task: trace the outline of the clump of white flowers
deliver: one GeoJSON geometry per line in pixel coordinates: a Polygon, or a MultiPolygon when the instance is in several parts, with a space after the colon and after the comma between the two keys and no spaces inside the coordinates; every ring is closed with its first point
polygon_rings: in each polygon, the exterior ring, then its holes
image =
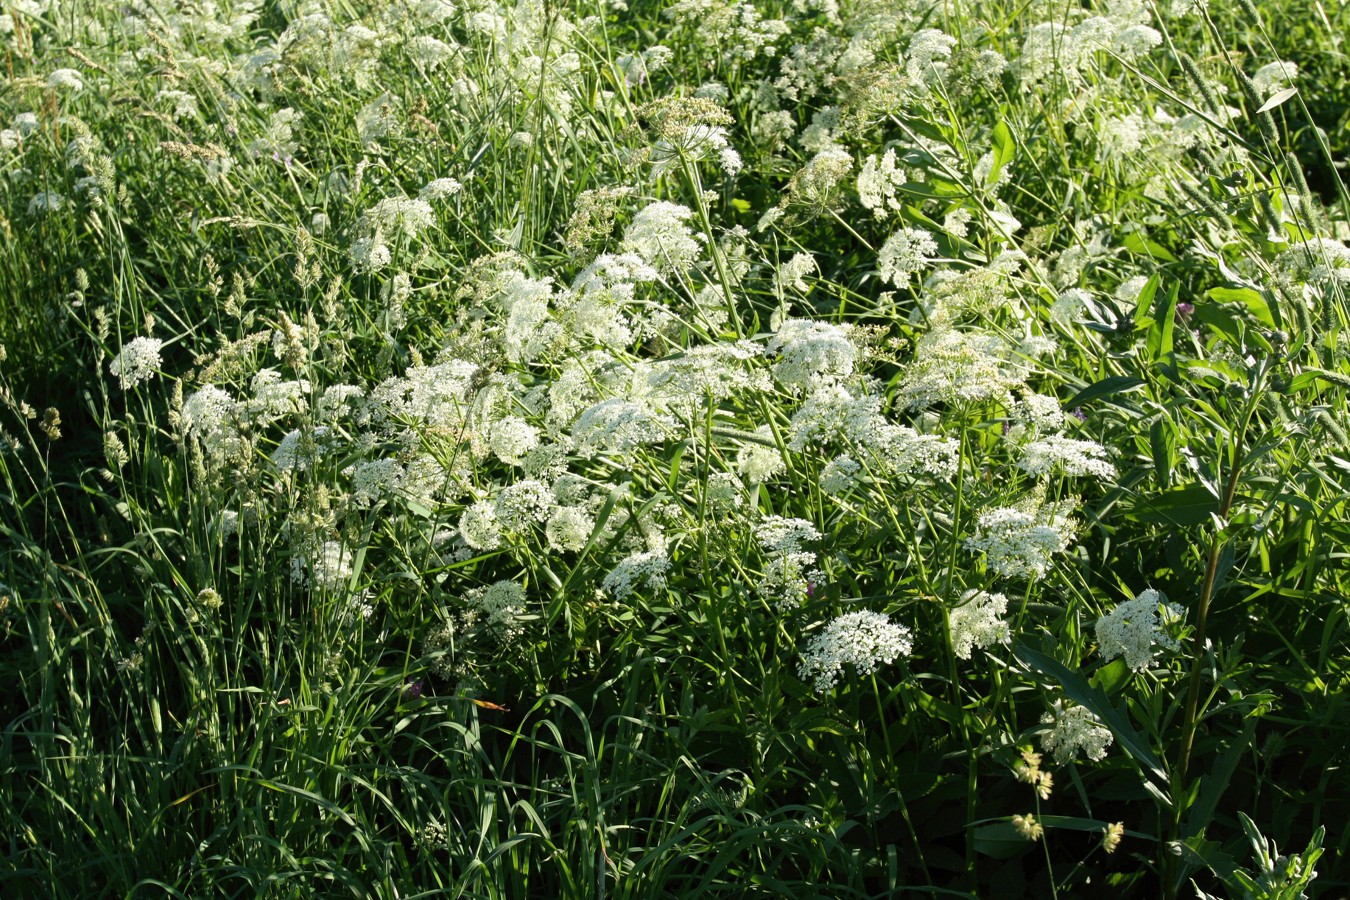
{"type": "Polygon", "coordinates": [[[573,425],[572,434],[578,454],[589,457],[600,453],[631,454],[637,447],[660,442],[666,438],[676,424],[671,417],[654,411],[646,405],[620,398],[610,398],[587,408],[573,425]]]}
{"type": "Polygon", "coordinates": [[[1107,749],[1113,741],[1112,734],[1091,711],[1084,707],[1075,705],[1066,707],[1063,701],[1056,701],[1051,712],[1042,717],[1042,724],[1050,727],[1041,733],[1041,744],[1045,751],[1053,753],[1055,761],[1060,764],[1071,762],[1081,753],[1094,762],[1105,758],[1107,749]]]}
{"type": "Polygon", "coordinates": [[[773,369],[774,376],[782,385],[795,393],[809,393],[821,386],[853,374],[858,355],[857,349],[850,338],[850,328],[807,319],[789,319],[783,323],[768,344],[768,351],[777,356],[773,369]]]}
{"type": "Polygon", "coordinates": [[[639,211],[625,231],[621,243],[621,252],[635,254],[660,272],[683,271],[697,260],[702,246],[701,237],[694,234],[685,222],[692,216],[692,211],[684,206],[658,200],[639,211]]]}
{"type": "Polygon", "coordinates": [[[1072,519],[1053,508],[1038,511],[1020,507],[1001,507],[979,515],[977,533],[966,540],[966,549],[985,554],[988,569],[1001,577],[1038,580],[1048,573],[1054,555],[1067,549],[1073,538],[1072,519]]]}
{"type": "Polygon", "coordinates": [[[77,92],[83,89],[84,83],[82,75],[78,70],[70,68],[58,68],[49,74],[45,84],[50,88],[77,92]]]}
{"type": "Polygon", "coordinates": [[[322,543],[308,560],[298,556],[292,560],[291,580],[299,585],[308,585],[320,590],[337,591],[346,585],[352,574],[353,553],[339,541],[327,541],[322,543]]]}
{"type": "Polygon", "coordinates": [[[1065,476],[1074,477],[1090,475],[1106,480],[1114,479],[1116,472],[1114,466],[1106,459],[1107,449],[1096,442],[1069,439],[1058,435],[1049,435],[1027,444],[1022,450],[1022,458],[1017,462],[1017,466],[1037,478],[1043,478],[1057,472],[1065,476]]]}
{"type": "Polygon", "coordinates": [[[758,593],[781,609],[798,606],[808,598],[812,585],[821,575],[815,568],[816,556],[814,552],[804,549],[804,543],[820,541],[822,534],[805,520],[778,516],[767,516],[757,525],[755,534],[757,542],[766,553],[764,574],[757,588],[758,593]]]}
{"type": "Polygon", "coordinates": [[[584,508],[572,506],[560,506],[555,508],[545,527],[546,538],[551,549],[559,552],[566,551],[576,552],[582,550],[586,545],[594,530],[594,521],[584,508]]]}
{"type": "Polygon", "coordinates": [[[122,389],[126,390],[151,378],[162,365],[161,352],[163,340],[147,337],[137,337],[123,346],[122,350],[111,362],[109,367],[110,373],[119,379],[122,389]]]}
{"type": "Polygon", "coordinates": [[[1109,613],[1096,621],[1095,630],[1101,653],[1107,661],[1121,655],[1132,670],[1141,671],[1148,667],[1157,649],[1176,650],[1180,643],[1165,630],[1165,626],[1180,619],[1185,613],[1180,606],[1164,603],[1158,591],[1147,588],[1134,599],[1118,605],[1109,613]]]}
{"type": "Polygon", "coordinates": [[[525,597],[523,588],[514,582],[504,579],[486,587],[472,589],[464,594],[465,603],[505,642],[520,633],[521,628],[519,620],[525,612],[525,597]]]}
{"type": "Polygon", "coordinates": [[[1297,64],[1292,62],[1278,61],[1263,65],[1253,74],[1251,80],[1258,93],[1265,98],[1292,84],[1299,71],[1297,64]]]}
{"type": "Polygon", "coordinates": [[[861,470],[861,465],[850,457],[841,455],[832,460],[822,469],[819,478],[819,486],[822,492],[829,496],[838,496],[846,492],[858,482],[858,477],[861,470]]]}
{"type": "Polygon", "coordinates": [[[852,665],[860,675],[870,674],[883,664],[889,664],[899,657],[911,655],[913,645],[911,631],[904,625],[892,623],[885,614],[864,610],[839,616],[809,640],[799,665],[799,674],[804,679],[812,680],[817,693],[825,693],[836,685],[846,664],[852,665]]]}
{"type": "Polygon", "coordinates": [[[938,247],[932,236],[925,230],[907,227],[895,232],[882,246],[878,252],[878,272],[881,279],[899,288],[906,288],[910,284],[911,276],[923,270],[937,253],[938,247]]]}
{"type": "Polygon", "coordinates": [[[930,332],[921,339],[914,359],[905,369],[898,387],[898,396],[909,409],[922,409],[940,403],[954,404],[994,401],[1006,406],[1011,404],[1011,388],[1023,380],[1023,374],[1009,367],[1006,361],[1006,344],[996,336],[945,328],[930,332]]]}
{"type": "Polygon", "coordinates": [[[479,501],[466,508],[462,514],[458,524],[460,536],[468,546],[476,550],[489,550],[497,548],[502,540],[501,530],[495,506],[487,501],[479,501]]]}
{"type": "Polygon", "coordinates": [[[1006,643],[1010,638],[1009,624],[1001,618],[1007,609],[1008,599],[1004,594],[979,591],[970,591],[963,596],[962,604],[949,612],[950,630],[954,653],[961,659],[970,659],[974,649],[981,649],[1000,643],[1006,643]]]}
{"type": "Polygon", "coordinates": [[[671,561],[664,550],[656,549],[632,554],[619,562],[603,579],[602,588],[617,600],[623,600],[641,587],[651,591],[663,590],[667,583],[667,575],[671,567],[671,561]]]}

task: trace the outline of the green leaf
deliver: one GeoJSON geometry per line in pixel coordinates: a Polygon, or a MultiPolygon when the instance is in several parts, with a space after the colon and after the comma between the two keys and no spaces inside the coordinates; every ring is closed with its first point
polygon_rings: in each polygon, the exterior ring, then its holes
{"type": "MultiPolygon", "coordinates": [[[[1156,359],[1171,353],[1173,349],[1173,338],[1175,323],[1175,310],[1180,288],[1180,283],[1173,283],[1172,288],[1164,295],[1158,298],[1154,314],[1154,324],[1148,336],[1148,347],[1152,358],[1156,359]]],[[[1144,302],[1141,294],[1140,303],[1144,302]]]]}
{"type": "Polygon", "coordinates": [[[978,853],[997,859],[1009,859],[1032,848],[1035,844],[1022,836],[1011,822],[997,822],[976,828],[974,834],[974,848],[978,853]]]}
{"type": "Polygon", "coordinates": [[[1226,882],[1232,877],[1236,869],[1236,864],[1230,855],[1223,850],[1221,845],[1197,835],[1169,845],[1171,849],[1193,868],[1205,867],[1210,869],[1222,880],[1226,882]]]}
{"type": "Polygon", "coordinates": [[[1159,486],[1165,490],[1171,486],[1171,460],[1172,456],[1171,423],[1164,418],[1159,418],[1152,423],[1150,430],[1150,442],[1155,474],[1159,486]]]}
{"type": "Polygon", "coordinates": [[[1131,672],[1123,658],[1117,658],[1097,670],[1090,679],[1090,683],[1109,694],[1117,693],[1130,682],[1131,672]]]}
{"type": "Polygon", "coordinates": [[[992,134],[993,152],[993,163],[986,184],[995,184],[1001,171],[1011,162],[1015,154],[1015,144],[1011,131],[1003,120],[994,127],[992,134]]]}
{"type": "Polygon", "coordinates": [[[1067,405],[1071,409],[1102,397],[1106,397],[1125,392],[1143,385],[1145,382],[1141,379],[1130,376],[1112,376],[1094,383],[1083,389],[1070,400],[1067,405]]]}
{"type": "Polygon", "coordinates": [[[1132,252],[1171,262],[1176,261],[1176,257],[1162,245],[1148,239],[1137,230],[1126,235],[1122,242],[1124,247],[1132,252]]]}
{"type": "Polygon", "coordinates": [[[1206,296],[1219,303],[1242,303],[1263,324],[1272,329],[1277,326],[1269,304],[1260,292],[1250,288],[1232,288],[1216,287],[1206,292],[1206,296]]]}
{"type": "Polygon", "coordinates": [[[1267,112],[1280,106],[1298,93],[1297,87],[1289,87],[1277,92],[1268,99],[1257,111],[1258,115],[1267,112]]]}
{"type": "Polygon", "coordinates": [[[1161,785],[1167,786],[1169,779],[1161,763],[1149,747],[1145,738],[1137,731],[1124,713],[1115,707],[1101,689],[1093,686],[1079,674],[1070,670],[1063,664],[1049,656],[1024,646],[1014,648],[1014,654],[1025,664],[1058,683],[1068,697],[1094,714],[1113,734],[1118,742],[1139,765],[1145,773],[1161,785]]]}
{"type": "Polygon", "coordinates": [[[1220,500],[1205,485],[1195,482],[1153,495],[1139,497],[1132,508],[1126,514],[1128,518],[1138,522],[1180,526],[1200,524],[1208,521],[1211,515],[1219,510],[1220,500]]]}
{"type": "Polygon", "coordinates": [[[1135,329],[1139,330],[1148,326],[1154,321],[1149,314],[1152,309],[1153,300],[1159,285],[1159,277],[1155,275],[1150,277],[1141,290],[1136,303],[1134,317],[1135,329]]]}

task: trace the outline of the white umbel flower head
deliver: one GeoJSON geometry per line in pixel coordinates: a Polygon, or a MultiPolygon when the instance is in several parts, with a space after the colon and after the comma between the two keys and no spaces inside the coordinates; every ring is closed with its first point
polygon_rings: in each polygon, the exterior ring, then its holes
{"type": "Polygon", "coordinates": [[[663,590],[667,583],[667,574],[671,566],[671,561],[662,550],[651,550],[631,555],[619,562],[614,569],[605,576],[602,583],[602,588],[617,600],[623,600],[640,587],[653,591],[663,590]]]}
{"type": "Polygon", "coordinates": [[[812,680],[817,693],[825,693],[832,689],[839,680],[845,664],[851,664],[861,676],[870,674],[883,664],[890,664],[898,657],[910,655],[913,646],[911,632],[906,626],[893,623],[882,613],[864,610],[843,615],[835,619],[809,641],[799,664],[799,674],[804,679],[812,680]]]}
{"type": "Polygon", "coordinates": [[[48,87],[54,89],[68,90],[72,92],[77,92],[83,89],[84,85],[82,74],[78,70],[70,68],[58,68],[50,73],[46,81],[48,87]]]}
{"type": "Polygon", "coordinates": [[[1123,656],[1127,665],[1135,671],[1141,671],[1148,667],[1157,649],[1177,650],[1180,643],[1163,629],[1166,624],[1179,619],[1185,614],[1181,607],[1164,603],[1158,591],[1147,588],[1134,599],[1118,605],[1109,613],[1098,620],[1095,629],[1101,653],[1108,660],[1123,656]]]}
{"type": "Polygon", "coordinates": [[[163,341],[155,338],[138,337],[124,345],[121,351],[111,362],[109,368],[111,374],[119,378],[122,389],[126,390],[152,377],[162,364],[161,353],[163,341]]]}
{"type": "Polygon", "coordinates": [[[702,242],[685,223],[693,214],[688,207],[658,200],[639,211],[624,233],[620,252],[635,254],[660,272],[685,270],[697,260],[702,242]]]}
{"type": "Polygon", "coordinates": [[[1062,764],[1073,761],[1081,750],[1090,760],[1099,761],[1105,758],[1107,749],[1113,741],[1113,735],[1090,710],[1081,706],[1064,706],[1063,701],[1056,701],[1052,712],[1042,716],[1042,724],[1052,726],[1041,735],[1042,748],[1053,754],[1056,762],[1062,764]]]}
{"type": "Polygon", "coordinates": [[[1009,624],[1000,617],[1007,611],[1008,599],[1004,594],[970,591],[964,596],[962,605],[950,611],[949,620],[954,653],[961,659],[970,659],[973,649],[982,649],[995,644],[1008,642],[1010,635],[1009,624]]]}
{"type": "Polygon", "coordinates": [[[773,367],[773,375],[783,386],[796,393],[810,393],[823,384],[847,378],[853,374],[857,357],[857,350],[850,338],[848,327],[805,319],[789,319],[784,321],[768,344],[767,350],[778,355],[773,367]]]}
{"type": "Polygon", "coordinates": [[[938,250],[937,244],[927,231],[914,228],[904,228],[891,235],[878,252],[878,271],[882,280],[889,282],[899,289],[908,287],[912,276],[926,267],[938,250]]]}
{"type": "Polygon", "coordinates": [[[459,521],[460,536],[468,546],[476,550],[490,550],[498,547],[502,539],[496,508],[491,502],[480,501],[465,509],[459,521]]]}
{"type": "Polygon", "coordinates": [[[339,590],[345,586],[351,577],[353,557],[352,552],[337,541],[327,541],[320,545],[306,567],[306,561],[299,557],[293,558],[291,575],[293,582],[302,585],[307,584],[318,589],[332,592],[339,590]]]}
{"type": "Polygon", "coordinates": [[[1043,478],[1057,472],[1065,476],[1074,477],[1091,475],[1106,480],[1114,479],[1116,475],[1115,467],[1105,459],[1107,452],[1106,448],[1095,442],[1068,439],[1058,435],[1050,435],[1025,445],[1022,458],[1018,461],[1017,466],[1037,478],[1043,478]]]}
{"type": "Polygon", "coordinates": [[[1067,549],[1072,540],[1072,523],[1069,517],[1052,512],[1046,517],[1019,507],[1002,507],[979,515],[977,533],[966,540],[967,550],[986,553],[986,563],[990,570],[1001,577],[1026,579],[1032,581],[1042,578],[1048,573],[1054,555],[1067,549]]]}

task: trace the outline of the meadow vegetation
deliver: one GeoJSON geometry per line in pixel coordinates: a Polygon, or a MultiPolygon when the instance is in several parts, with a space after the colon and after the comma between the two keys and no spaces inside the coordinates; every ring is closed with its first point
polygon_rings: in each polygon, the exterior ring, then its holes
{"type": "Polygon", "coordinates": [[[0,892],[7,896],[240,897],[1161,897],[1294,898],[1349,890],[1350,392],[1350,79],[1344,51],[1350,12],[1336,0],[594,0],[10,0],[0,11],[0,536],[0,892]]]}

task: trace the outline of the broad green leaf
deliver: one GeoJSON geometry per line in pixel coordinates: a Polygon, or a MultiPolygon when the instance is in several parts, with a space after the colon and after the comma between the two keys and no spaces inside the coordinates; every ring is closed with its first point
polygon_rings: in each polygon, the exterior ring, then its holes
{"type": "Polygon", "coordinates": [[[1168,524],[1179,526],[1200,524],[1208,521],[1211,515],[1219,510],[1220,499],[1204,485],[1199,483],[1191,483],[1155,495],[1139,497],[1127,515],[1132,520],[1145,523],[1168,524]]]}
{"type": "Polygon", "coordinates": [[[1099,398],[1110,396],[1128,391],[1143,385],[1145,382],[1141,379],[1130,376],[1111,376],[1088,386],[1075,395],[1067,404],[1070,409],[1083,405],[1099,398]]]}
{"type": "Polygon", "coordinates": [[[1276,321],[1268,302],[1259,291],[1249,288],[1235,288],[1217,287],[1207,291],[1206,296],[1219,303],[1240,303],[1245,305],[1248,309],[1262,324],[1272,328],[1276,327],[1276,321]]]}
{"type": "MultiPolygon", "coordinates": [[[[1173,338],[1175,323],[1175,311],[1180,288],[1179,282],[1174,282],[1170,290],[1164,295],[1158,297],[1154,314],[1154,324],[1150,331],[1148,342],[1151,357],[1155,359],[1170,354],[1173,350],[1173,338]]],[[[1139,302],[1143,303],[1142,295],[1139,302]]]]}
{"type": "Polygon", "coordinates": [[[1001,171],[1011,162],[1015,153],[1015,143],[1011,131],[1003,120],[994,127],[992,134],[993,154],[993,162],[986,184],[995,184],[1001,171]]]}
{"type": "Polygon", "coordinates": [[[1171,262],[1176,261],[1176,257],[1165,247],[1143,236],[1141,232],[1135,231],[1126,235],[1122,242],[1124,247],[1132,252],[1171,262]]]}

